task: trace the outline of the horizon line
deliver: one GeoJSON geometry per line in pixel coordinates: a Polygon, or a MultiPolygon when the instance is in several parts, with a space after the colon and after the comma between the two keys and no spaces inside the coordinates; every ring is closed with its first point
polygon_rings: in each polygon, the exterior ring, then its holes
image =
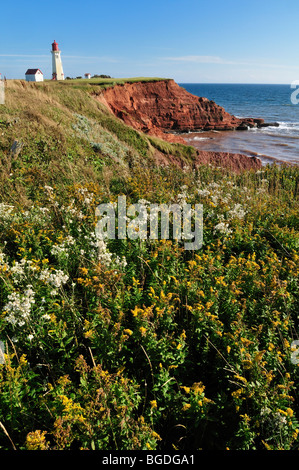
{"type": "MultiPolygon", "coordinates": [[[[210,81],[212,82],[189,81],[185,81],[177,80],[173,78],[165,77],[166,78],[161,77],[161,80],[173,80],[178,84],[182,84],[211,85],[280,85],[291,86],[292,82],[288,83],[274,82],[276,83],[262,82],[216,82],[210,81]]],[[[111,77],[111,79],[115,79],[117,80],[129,78],[139,78],[139,76],[134,76],[130,77],[111,77]]],[[[25,82],[25,78],[5,78],[8,80],[24,80],[25,82]]],[[[6,76],[4,74],[0,73],[0,75],[6,76]]],[[[76,77],[72,78],[76,80],[76,77]]],[[[52,80],[50,79],[44,79],[47,80],[52,80]]],[[[146,78],[150,78],[152,77],[148,77],[146,78]]]]}

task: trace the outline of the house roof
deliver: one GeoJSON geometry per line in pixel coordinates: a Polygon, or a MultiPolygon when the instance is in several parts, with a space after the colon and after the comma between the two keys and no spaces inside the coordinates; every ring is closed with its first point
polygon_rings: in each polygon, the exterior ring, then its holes
{"type": "Polygon", "coordinates": [[[42,73],[40,69],[28,69],[25,74],[26,75],[34,75],[39,71],[41,73],[42,73]]]}

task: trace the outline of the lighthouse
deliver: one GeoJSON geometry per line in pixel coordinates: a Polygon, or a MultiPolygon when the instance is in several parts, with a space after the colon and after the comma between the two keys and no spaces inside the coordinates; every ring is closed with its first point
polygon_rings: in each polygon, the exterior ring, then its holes
{"type": "Polygon", "coordinates": [[[64,80],[64,76],[61,58],[61,51],[59,50],[57,42],[55,40],[52,44],[52,52],[51,50],[52,56],[52,79],[55,80],[64,80]]]}

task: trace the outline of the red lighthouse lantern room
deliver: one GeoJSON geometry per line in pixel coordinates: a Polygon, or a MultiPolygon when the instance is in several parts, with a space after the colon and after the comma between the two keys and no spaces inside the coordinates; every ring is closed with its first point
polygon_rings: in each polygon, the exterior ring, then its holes
{"type": "Polygon", "coordinates": [[[59,51],[58,44],[54,39],[54,42],[52,44],[52,51],[59,51]]]}

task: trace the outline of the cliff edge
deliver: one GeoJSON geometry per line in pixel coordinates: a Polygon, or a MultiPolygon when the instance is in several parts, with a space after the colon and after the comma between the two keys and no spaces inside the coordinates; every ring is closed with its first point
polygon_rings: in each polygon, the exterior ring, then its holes
{"type": "Polygon", "coordinates": [[[112,113],[134,128],[150,135],[159,137],[170,142],[181,143],[186,143],[179,134],[185,132],[203,130],[243,130],[252,127],[261,127],[264,123],[264,119],[240,119],[226,112],[224,108],[206,98],[193,95],[180,86],[173,80],[160,80],[162,81],[129,83],[108,88],[98,95],[97,99],[108,107],[112,113]]]}
{"type": "MultiPolygon", "coordinates": [[[[264,120],[251,118],[241,119],[229,114],[225,109],[214,102],[206,98],[193,95],[180,86],[173,80],[152,81],[127,83],[107,88],[94,97],[107,107],[111,112],[125,123],[133,128],[151,136],[155,136],[172,143],[188,144],[180,134],[188,132],[203,130],[244,130],[249,128],[265,126],[264,120]]],[[[209,164],[226,167],[237,172],[251,169],[256,170],[262,167],[261,161],[257,158],[239,154],[221,152],[221,153],[196,150],[197,157],[194,165],[209,164]]]]}

